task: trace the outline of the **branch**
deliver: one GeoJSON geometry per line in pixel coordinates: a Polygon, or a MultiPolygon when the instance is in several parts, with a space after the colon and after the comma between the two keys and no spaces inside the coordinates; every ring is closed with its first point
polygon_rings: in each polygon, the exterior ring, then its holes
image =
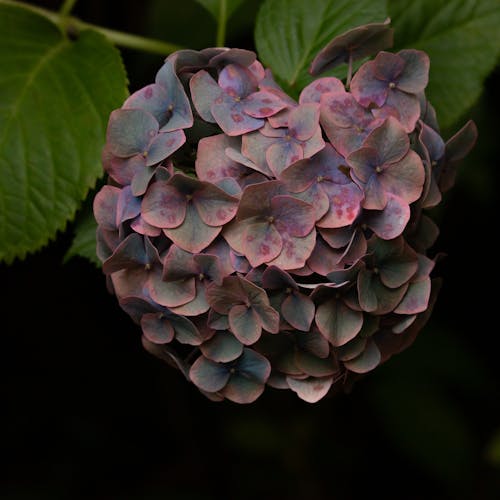
{"type": "Polygon", "coordinates": [[[0,0],[0,3],[22,7],[48,19],[55,24],[66,33],[73,35],[78,35],[81,31],[89,29],[96,31],[104,35],[111,42],[119,46],[128,48],[162,55],[166,55],[184,48],[182,46],[144,37],[125,32],[117,31],[82,21],[76,17],[63,15],[60,13],[54,12],[47,9],[31,5],[23,2],[11,0],[0,0]]]}

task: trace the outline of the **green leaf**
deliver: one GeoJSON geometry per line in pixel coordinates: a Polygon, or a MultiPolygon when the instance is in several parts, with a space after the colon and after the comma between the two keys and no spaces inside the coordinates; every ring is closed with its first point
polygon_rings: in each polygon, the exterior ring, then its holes
{"type": "Polygon", "coordinates": [[[83,257],[89,260],[98,267],[101,268],[101,263],[96,254],[96,237],[97,223],[91,210],[89,210],[83,214],[76,220],[74,232],[74,238],[71,246],[65,256],[64,261],[66,262],[73,257],[78,256],[83,257]]]}
{"type": "Polygon", "coordinates": [[[261,61],[272,69],[273,73],[285,86],[299,91],[312,80],[307,70],[313,59],[320,50],[335,37],[354,27],[371,22],[383,22],[386,18],[386,0],[306,0],[265,0],[258,13],[255,34],[255,42],[261,61]]]}
{"type": "Polygon", "coordinates": [[[92,31],[83,31],[76,42],[68,40],[55,25],[46,19],[21,7],[0,3],[0,125],[0,261],[10,262],[42,247],[73,218],[81,202],[103,172],[100,158],[109,113],[123,102],[127,94],[126,74],[118,51],[101,35],[92,31]]]}
{"type": "Polygon", "coordinates": [[[200,4],[207,10],[212,14],[216,21],[218,21],[220,17],[221,8],[225,9],[225,13],[224,18],[229,19],[235,10],[242,4],[244,0],[195,0],[200,4]]]}
{"type": "Polygon", "coordinates": [[[480,95],[485,78],[492,71],[500,55],[500,2],[496,0],[415,0],[411,2],[402,2],[398,0],[389,0],[388,5],[389,12],[395,32],[394,38],[396,49],[407,48],[416,48],[426,51],[431,59],[430,78],[426,93],[428,98],[436,109],[439,123],[444,128],[451,126],[472,106],[480,95]]]}

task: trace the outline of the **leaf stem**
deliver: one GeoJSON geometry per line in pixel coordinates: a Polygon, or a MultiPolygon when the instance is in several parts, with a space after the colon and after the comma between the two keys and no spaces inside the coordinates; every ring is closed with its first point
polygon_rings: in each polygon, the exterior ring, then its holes
{"type": "MultiPolygon", "coordinates": [[[[24,8],[44,17],[54,23],[62,30],[73,35],[78,35],[82,30],[90,29],[98,32],[102,34],[111,42],[119,46],[161,55],[166,55],[183,48],[181,46],[159,40],[147,38],[129,33],[110,29],[82,21],[76,17],[70,16],[65,16],[47,9],[31,5],[20,1],[8,0],[0,0],[0,3],[18,6],[24,8]]],[[[76,0],[65,0],[65,4],[74,4],[76,0]]]]}
{"type": "Polygon", "coordinates": [[[350,85],[352,77],[353,67],[352,54],[353,53],[349,52],[348,66],[348,70],[345,87],[346,87],[346,90],[349,90],[350,85]]]}
{"type": "Polygon", "coordinates": [[[219,47],[223,47],[225,44],[226,31],[227,15],[227,0],[219,0],[219,11],[217,31],[216,40],[216,45],[219,47]]]}
{"type": "Polygon", "coordinates": [[[65,17],[69,16],[75,5],[77,0],[64,0],[63,4],[59,10],[59,14],[61,17],[65,17]]]}

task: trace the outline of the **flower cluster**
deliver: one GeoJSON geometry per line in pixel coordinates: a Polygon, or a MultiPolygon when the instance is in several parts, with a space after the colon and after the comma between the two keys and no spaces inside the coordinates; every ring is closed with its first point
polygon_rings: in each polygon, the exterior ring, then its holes
{"type": "Polygon", "coordinates": [[[169,56],[151,84],[132,94],[110,117],[102,160],[109,180],[94,198],[94,213],[98,223],[97,251],[110,287],[122,307],[141,328],[144,348],[176,367],[210,399],[249,403],[257,399],[267,386],[294,391],[303,401],[316,402],[328,393],[344,387],[410,345],[430,314],[439,281],[430,277],[435,261],[427,255],[439,232],[424,210],[441,202],[441,194],[453,185],[455,166],[473,146],[477,130],[471,121],[446,143],[441,137],[433,108],[425,96],[429,67],[428,55],[418,50],[384,51],[393,39],[387,22],[359,27],[333,40],[311,64],[312,75],[335,65],[376,54],[344,81],[330,76],[315,78],[295,100],[286,94],[250,50],[219,48],[179,51],[169,56]]]}

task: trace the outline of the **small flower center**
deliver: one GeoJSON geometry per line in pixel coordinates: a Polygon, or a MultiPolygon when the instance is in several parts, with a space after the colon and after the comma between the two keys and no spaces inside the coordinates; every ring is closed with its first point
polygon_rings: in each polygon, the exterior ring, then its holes
{"type": "Polygon", "coordinates": [[[292,293],[292,289],[289,287],[287,287],[285,291],[287,294],[291,294],[292,293]]]}
{"type": "Polygon", "coordinates": [[[192,194],[188,194],[184,197],[186,197],[186,199],[188,202],[192,200],[193,196],[192,194]]]}
{"type": "Polygon", "coordinates": [[[145,159],[148,155],[148,151],[144,151],[142,154],[142,155],[145,159]]]}
{"type": "Polygon", "coordinates": [[[436,167],[437,165],[437,161],[433,160],[431,163],[432,168],[433,167],[436,167]]]}
{"type": "Polygon", "coordinates": [[[374,267],[373,269],[373,273],[377,275],[380,273],[378,272],[380,272],[378,267],[374,267]]]}
{"type": "Polygon", "coordinates": [[[323,181],[324,181],[324,176],[320,175],[318,176],[317,177],[317,182],[319,183],[323,181]]]}
{"type": "Polygon", "coordinates": [[[396,83],[391,81],[389,84],[389,88],[392,89],[394,89],[396,87],[396,83]]]}
{"type": "Polygon", "coordinates": [[[382,171],[382,167],[380,166],[376,166],[375,170],[377,174],[378,173],[381,173],[382,171]]]}
{"type": "Polygon", "coordinates": [[[202,281],[205,279],[205,275],[203,273],[199,273],[198,278],[201,282],[202,281]]]}
{"type": "Polygon", "coordinates": [[[144,267],[146,271],[149,271],[152,267],[150,263],[146,263],[144,267]]]}
{"type": "Polygon", "coordinates": [[[269,224],[273,224],[275,220],[275,217],[273,216],[269,216],[267,219],[267,220],[269,224]]]}
{"type": "Polygon", "coordinates": [[[235,102],[239,102],[241,101],[241,97],[239,96],[235,96],[234,98],[235,102]]]}

